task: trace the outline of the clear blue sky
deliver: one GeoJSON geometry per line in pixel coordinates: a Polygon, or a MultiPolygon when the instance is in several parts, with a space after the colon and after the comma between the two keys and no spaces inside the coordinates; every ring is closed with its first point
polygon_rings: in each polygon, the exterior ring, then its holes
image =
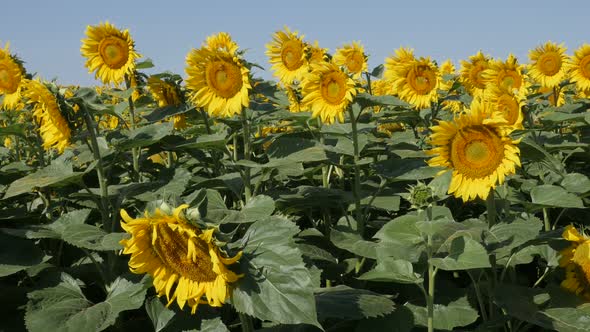
{"type": "MultiPolygon", "coordinates": [[[[565,43],[570,54],[583,43],[590,42],[588,24],[590,1],[494,0],[487,1],[419,0],[399,2],[393,1],[346,0],[338,1],[315,0],[285,1],[235,1],[231,0],[185,1],[162,0],[158,1],[107,0],[95,1],[46,1],[8,0],[3,3],[0,24],[0,42],[10,41],[11,47],[26,63],[27,70],[47,79],[57,78],[61,84],[95,85],[94,75],[88,74],[79,50],[86,26],[108,20],[120,28],[128,28],[136,43],[136,49],[145,57],[153,59],[158,72],[167,70],[184,75],[185,56],[191,48],[198,47],[208,35],[221,31],[229,32],[242,49],[248,49],[246,56],[248,60],[269,68],[264,52],[273,32],[286,25],[303,33],[308,41],[318,40],[321,46],[333,50],[344,43],[360,40],[369,56],[369,68],[380,64],[400,46],[413,47],[419,56],[430,56],[440,62],[449,57],[455,64],[480,50],[495,57],[505,58],[511,51],[523,62],[528,61],[528,50],[548,40],[565,43]]],[[[270,78],[270,73],[260,73],[256,76],[270,78]]]]}

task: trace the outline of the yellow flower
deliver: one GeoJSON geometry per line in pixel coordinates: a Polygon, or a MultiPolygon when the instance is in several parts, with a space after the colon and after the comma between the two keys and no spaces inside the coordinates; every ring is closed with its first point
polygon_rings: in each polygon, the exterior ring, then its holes
{"type": "Polygon", "coordinates": [[[446,90],[447,91],[451,89],[454,83],[454,77],[456,74],[455,66],[454,65],[450,59],[448,59],[442,63],[440,69],[442,78],[440,82],[440,87],[438,87],[442,90],[446,90]]]}
{"type": "Polygon", "coordinates": [[[531,62],[528,68],[528,73],[530,77],[541,84],[541,86],[550,88],[558,86],[566,77],[567,72],[566,67],[568,57],[565,53],[566,49],[563,45],[558,45],[549,41],[543,45],[534,49],[529,52],[529,57],[531,62]]]}
{"type": "Polygon", "coordinates": [[[378,124],[377,129],[377,131],[385,134],[390,137],[391,137],[394,132],[404,131],[404,126],[400,123],[392,122],[388,122],[386,123],[378,124]]]}
{"type": "Polygon", "coordinates": [[[226,52],[231,54],[235,54],[238,50],[239,46],[234,42],[229,34],[225,32],[220,32],[220,33],[212,35],[207,38],[204,46],[208,48],[213,51],[219,51],[226,52]]]}
{"type": "Polygon", "coordinates": [[[336,65],[344,67],[347,71],[353,75],[353,78],[358,79],[362,74],[368,70],[367,57],[364,52],[364,47],[358,42],[353,42],[350,44],[346,44],[341,48],[336,49],[336,51],[332,60],[336,65]]]}
{"type": "Polygon", "coordinates": [[[410,48],[404,48],[402,47],[396,50],[395,49],[395,54],[385,59],[383,79],[389,82],[389,90],[388,94],[397,95],[398,93],[394,84],[394,82],[400,78],[400,68],[416,60],[414,56],[414,50],[410,48]]]}
{"type": "Polygon", "coordinates": [[[21,92],[25,73],[20,61],[17,61],[15,57],[10,54],[9,47],[9,43],[6,43],[3,50],[0,46],[0,96],[4,96],[4,100],[1,106],[4,109],[13,109],[18,106],[21,98],[21,92]]]}
{"type": "MultiPolygon", "coordinates": [[[[161,80],[160,78],[153,76],[148,79],[148,87],[153,97],[158,103],[158,107],[175,106],[179,106],[182,102],[180,98],[179,88],[175,84],[161,80]]],[[[187,127],[185,114],[178,114],[173,117],[174,125],[174,129],[179,130],[183,129],[187,127]]]]}
{"type": "Polygon", "coordinates": [[[460,77],[463,84],[469,93],[473,96],[479,95],[484,91],[485,87],[485,81],[482,74],[489,67],[490,61],[489,56],[485,56],[480,50],[478,53],[474,55],[469,57],[469,61],[461,60],[461,64],[460,77]]]}
{"type": "Polygon", "coordinates": [[[559,262],[560,267],[564,268],[566,273],[565,277],[560,286],[570,292],[571,292],[590,301],[590,239],[585,236],[580,234],[572,225],[567,226],[562,235],[563,238],[570,242],[570,246],[560,252],[561,256],[559,262]]]}
{"type": "Polygon", "coordinates": [[[427,108],[431,106],[431,102],[436,102],[438,97],[437,89],[440,81],[440,72],[433,62],[428,58],[421,58],[397,66],[394,70],[395,74],[392,78],[395,89],[402,100],[412,104],[417,108],[427,108]]]}
{"type": "Polygon", "coordinates": [[[344,112],[353,99],[356,94],[355,83],[349,76],[333,63],[323,63],[313,66],[313,70],[305,78],[302,82],[302,93],[303,97],[302,102],[303,108],[311,110],[313,119],[319,116],[323,123],[332,124],[337,118],[339,122],[344,122],[344,112]]]}
{"type": "Polygon", "coordinates": [[[484,71],[482,75],[486,83],[486,88],[493,85],[507,92],[512,92],[515,90],[525,89],[525,80],[522,71],[522,66],[518,64],[518,61],[514,55],[510,54],[506,61],[492,60],[490,63],[489,68],[484,71]]]}
{"type": "Polygon", "coordinates": [[[277,31],[273,36],[273,41],[266,45],[267,50],[266,53],[272,66],[271,67],[274,73],[284,85],[289,85],[296,81],[301,81],[307,72],[308,67],[305,60],[305,56],[307,51],[307,46],[303,39],[304,36],[298,36],[298,32],[291,32],[289,28],[285,27],[283,31],[277,31]]]}
{"type": "Polygon", "coordinates": [[[573,56],[570,61],[570,73],[571,81],[576,83],[578,90],[590,90],[590,45],[584,44],[575,51],[573,56]]]}
{"type": "Polygon", "coordinates": [[[520,166],[519,151],[516,141],[507,136],[510,132],[511,127],[507,127],[504,119],[500,114],[488,112],[489,104],[481,103],[476,98],[471,105],[471,110],[458,116],[454,121],[440,121],[438,125],[433,127],[430,139],[433,146],[427,153],[435,156],[428,161],[429,166],[440,166],[452,171],[452,179],[449,187],[448,193],[467,201],[480,197],[486,199],[491,189],[497,185],[503,183],[506,176],[515,173],[515,166],[520,166]]]}
{"type": "Polygon", "coordinates": [[[242,253],[240,252],[233,258],[226,257],[215,243],[213,236],[214,229],[203,230],[189,223],[182,213],[189,206],[185,204],[178,207],[170,214],[165,213],[158,209],[151,215],[146,212],[143,218],[132,219],[125,210],[121,210],[122,221],[121,226],[127,233],[131,234],[131,238],[122,240],[121,243],[124,247],[123,254],[130,254],[129,267],[132,272],[139,274],[147,273],[151,275],[158,296],[166,296],[169,306],[175,299],[181,310],[186,303],[194,314],[199,304],[205,303],[215,307],[221,307],[231,293],[231,284],[241,277],[226,267],[238,261],[242,253]]]}
{"type": "Polygon", "coordinates": [[[101,23],[97,26],[87,26],[86,33],[87,38],[82,40],[81,54],[88,59],[84,65],[89,69],[89,73],[95,72],[95,78],[99,79],[106,84],[113,83],[118,85],[123,82],[126,74],[132,74],[135,68],[135,60],[142,56],[135,52],[134,43],[127,29],[122,32],[109,22],[101,23]]]}
{"type": "Polygon", "coordinates": [[[302,107],[301,103],[301,99],[295,89],[290,87],[286,87],[284,90],[288,98],[289,104],[289,111],[293,113],[297,113],[306,111],[302,107]]]}
{"type": "Polygon", "coordinates": [[[517,93],[513,93],[505,91],[495,86],[490,86],[486,95],[486,99],[490,103],[491,107],[488,111],[497,113],[503,116],[506,121],[507,125],[511,126],[515,129],[524,129],[522,124],[523,118],[522,108],[525,104],[526,96],[523,90],[521,90],[517,93]]]}
{"type": "Polygon", "coordinates": [[[23,94],[28,99],[28,103],[33,105],[33,114],[37,121],[40,127],[40,134],[43,140],[43,147],[47,150],[55,147],[61,154],[66,147],[70,145],[70,141],[71,133],[70,128],[66,120],[61,114],[56,97],[44,84],[37,80],[30,80],[26,82],[26,88],[23,94]]]}
{"type": "Polygon", "coordinates": [[[550,105],[559,107],[565,105],[565,96],[564,89],[562,88],[539,87],[537,91],[539,93],[544,94],[542,95],[548,94],[550,94],[546,97],[550,104],[550,105]],[[558,95],[556,100],[555,95],[556,91],[558,95]]]}
{"type": "Polygon", "coordinates": [[[319,42],[315,40],[313,44],[308,44],[306,49],[307,51],[306,57],[309,65],[317,64],[320,63],[328,61],[328,49],[326,48],[321,48],[318,43],[319,42]]]}
{"type": "Polygon", "coordinates": [[[237,53],[226,52],[226,49],[234,49],[229,40],[227,46],[218,46],[213,50],[206,46],[190,51],[186,58],[187,65],[186,70],[187,75],[186,86],[191,91],[190,100],[198,107],[203,107],[212,116],[231,117],[242,112],[243,107],[247,107],[249,103],[249,91],[251,87],[248,68],[244,65],[242,60],[237,53]]]}

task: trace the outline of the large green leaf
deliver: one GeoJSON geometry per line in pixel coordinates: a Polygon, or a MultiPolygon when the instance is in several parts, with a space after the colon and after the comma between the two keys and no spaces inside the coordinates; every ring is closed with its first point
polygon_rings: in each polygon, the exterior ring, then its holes
{"type": "Polygon", "coordinates": [[[391,257],[386,257],[377,261],[377,264],[374,269],[367,272],[360,276],[358,279],[370,281],[389,282],[394,282],[404,284],[418,284],[423,282],[423,277],[422,279],[418,273],[414,273],[412,264],[408,261],[401,259],[395,259],[391,257]]]}
{"type": "Polygon", "coordinates": [[[153,297],[146,300],[145,304],[145,308],[147,313],[149,317],[152,322],[155,332],[158,332],[164,329],[170,322],[174,316],[175,312],[169,309],[162,303],[158,297],[153,297]]]}
{"type": "MultiPolygon", "coordinates": [[[[466,326],[476,321],[478,317],[478,311],[471,307],[466,297],[463,297],[446,305],[436,304],[434,306],[434,314],[433,321],[435,330],[452,330],[456,327],[466,326]]],[[[413,312],[415,324],[422,326],[427,326],[427,319],[428,315],[426,307],[418,306],[411,304],[405,305],[413,312]]]]}
{"type": "Polygon", "coordinates": [[[274,201],[271,197],[263,195],[259,195],[252,198],[242,209],[239,213],[231,214],[222,221],[225,223],[248,223],[253,222],[264,219],[271,216],[275,209],[274,201]]]}
{"type": "Polygon", "coordinates": [[[487,251],[485,249],[480,243],[468,237],[458,237],[453,239],[447,256],[442,258],[432,258],[430,261],[432,264],[440,269],[449,271],[475,269],[478,268],[485,268],[490,267],[487,251]]]}
{"type": "Polygon", "coordinates": [[[410,332],[414,327],[414,317],[412,312],[405,306],[401,306],[396,308],[394,312],[383,317],[361,320],[355,330],[356,332],[377,331],[402,332],[410,332]]]}
{"type": "Polygon", "coordinates": [[[243,268],[247,270],[244,277],[237,282],[231,300],[237,310],[260,319],[286,324],[297,324],[304,323],[319,326],[316,316],[316,308],[310,273],[303,263],[301,255],[294,242],[293,237],[299,231],[298,227],[289,220],[285,218],[275,216],[253,223],[244,236],[243,249],[244,254],[241,260],[243,268]]]}
{"type": "Polygon", "coordinates": [[[377,293],[362,289],[356,289],[343,285],[327,288],[322,288],[316,291],[316,304],[318,312],[318,319],[323,320],[328,318],[357,319],[376,317],[382,316],[391,313],[394,309],[394,303],[389,298],[377,293]]]}
{"type": "Polygon", "coordinates": [[[14,237],[0,233],[0,277],[10,275],[30,267],[35,266],[41,263],[45,260],[43,251],[30,240],[14,237]]]}
{"type": "MultiPolygon", "coordinates": [[[[530,216],[526,218],[517,217],[513,222],[502,222],[495,225],[487,232],[485,234],[485,239],[486,245],[490,251],[496,254],[497,263],[503,265],[507,264],[509,257],[524,244],[529,241],[537,237],[542,227],[542,221],[533,216],[530,216]]],[[[512,259],[511,265],[515,263],[512,259]]]]}
{"type": "Polygon", "coordinates": [[[95,303],[86,298],[81,289],[78,281],[66,274],[62,274],[62,281],[57,286],[34,291],[28,294],[29,301],[27,305],[25,320],[27,328],[30,332],[38,332],[53,331],[58,332],[101,331],[114,324],[120,312],[140,308],[144,301],[146,290],[145,284],[133,283],[125,279],[118,278],[107,287],[107,297],[103,302],[95,303]]]}
{"type": "Polygon", "coordinates": [[[166,136],[171,134],[173,129],[173,122],[165,122],[163,123],[157,123],[144,126],[128,131],[123,131],[122,133],[125,137],[121,139],[112,142],[121,150],[128,150],[137,147],[142,147],[151,145],[159,141],[166,136]]]}
{"type": "Polygon", "coordinates": [[[377,258],[376,251],[379,244],[364,240],[358,232],[357,227],[357,222],[351,217],[342,217],[335,226],[330,233],[330,239],[335,246],[341,249],[343,249],[360,256],[375,259],[377,258]]]}
{"type": "Polygon", "coordinates": [[[572,193],[584,194],[590,191],[590,179],[585,175],[578,173],[570,173],[565,175],[561,183],[562,186],[568,191],[572,193]]]}
{"type": "Polygon", "coordinates": [[[4,199],[31,192],[36,188],[55,187],[62,187],[79,181],[84,174],[83,172],[74,172],[70,163],[60,162],[55,161],[48,166],[15,181],[11,184],[3,198],[4,199]]]}
{"type": "Polygon", "coordinates": [[[537,187],[536,187],[531,190],[531,196],[532,202],[538,205],[545,206],[553,207],[574,208],[584,208],[584,205],[581,199],[575,194],[567,192],[564,188],[558,186],[550,185],[542,185],[537,187]]]}

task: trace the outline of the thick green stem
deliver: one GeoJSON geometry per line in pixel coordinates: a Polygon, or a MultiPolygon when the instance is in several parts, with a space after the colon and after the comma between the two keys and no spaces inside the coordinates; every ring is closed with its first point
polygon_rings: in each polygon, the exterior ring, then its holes
{"type": "MultiPolygon", "coordinates": [[[[325,188],[329,188],[328,173],[328,166],[326,165],[322,165],[322,186],[325,188]]],[[[322,123],[320,117],[317,117],[319,136],[320,143],[323,145],[325,144],[325,138],[323,134],[321,133],[322,123]]]]}
{"type": "Polygon", "coordinates": [[[490,229],[495,223],[496,219],[496,209],[495,204],[494,189],[492,188],[488,194],[486,201],[488,225],[490,229]]]}
{"type": "MultiPolygon", "coordinates": [[[[141,177],[139,165],[140,151],[139,147],[133,147],[132,150],[132,158],[133,170],[136,178],[138,182],[141,182],[141,177]]],[[[128,98],[130,125],[130,127],[133,131],[136,127],[135,120],[135,109],[133,100],[131,95],[128,98]]],[[[126,83],[127,89],[132,89],[130,76],[126,75],[126,83]]]]}
{"type": "Polygon", "coordinates": [[[470,278],[472,282],[475,292],[476,296],[480,309],[481,314],[484,322],[486,322],[488,319],[484,301],[481,291],[478,284],[473,276],[469,270],[467,270],[468,275],[470,278]]]}
{"type": "Polygon", "coordinates": [[[353,150],[354,156],[353,155],[354,169],[354,178],[353,193],[355,204],[355,218],[357,222],[357,226],[359,234],[363,236],[364,232],[365,224],[362,213],[360,200],[361,184],[360,180],[361,172],[359,164],[360,154],[358,140],[357,120],[352,109],[353,108],[349,108],[349,112],[352,129],[353,150]]]}
{"type": "Polygon", "coordinates": [[[253,332],[254,330],[253,322],[251,317],[243,313],[239,313],[239,316],[241,324],[241,328],[243,332],[253,332]]]}
{"type": "MultiPolygon", "coordinates": [[[[244,109],[241,113],[242,119],[243,130],[244,158],[246,160],[250,160],[251,149],[250,142],[250,130],[246,112],[244,109]]],[[[252,195],[251,178],[251,171],[249,167],[245,167],[243,174],[244,186],[245,203],[247,204],[250,200],[252,195]]]]}
{"type": "Polygon", "coordinates": [[[435,284],[435,279],[436,271],[434,267],[431,262],[432,254],[431,250],[432,246],[432,236],[428,235],[427,243],[428,247],[427,251],[428,253],[428,292],[426,300],[427,300],[427,324],[428,332],[434,332],[434,306],[435,284]]]}
{"type": "Polygon", "coordinates": [[[96,167],[100,191],[100,197],[101,205],[100,210],[103,221],[103,227],[105,231],[110,232],[114,231],[114,224],[111,225],[109,214],[108,189],[108,186],[101,157],[97,139],[96,125],[95,124],[85,105],[80,105],[84,112],[84,116],[90,138],[93,156],[97,163],[96,167]]]}
{"type": "Polygon", "coordinates": [[[543,212],[544,224],[545,231],[550,231],[551,229],[550,219],[549,217],[548,208],[543,208],[543,212]]]}

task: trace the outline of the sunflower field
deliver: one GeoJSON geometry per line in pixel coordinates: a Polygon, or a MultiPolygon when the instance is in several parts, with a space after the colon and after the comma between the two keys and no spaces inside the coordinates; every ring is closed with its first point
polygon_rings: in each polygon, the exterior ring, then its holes
{"type": "Polygon", "coordinates": [[[398,48],[379,66],[369,69],[364,46],[359,42],[344,44],[332,53],[286,27],[269,36],[266,51],[272,80],[255,77],[264,67],[248,61],[248,54],[225,32],[214,34],[186,54],[185,73],[160,72],[128,32],[105,21],[81,31],[81,53],[87,68],[102,84],[94,87],[66,86],[26,71],[26,56],[12,54],[8,43],[0,44],[0,226],[0,331],[398,331],[590,331],[590,235],[584,235],[590,220],[590,45],[581,45],[569,55],[565,46],[549,41],[530,50],[528,59],[494,58],[481,51],[456,64],[416,54],[412,48],[398,48]]]}

